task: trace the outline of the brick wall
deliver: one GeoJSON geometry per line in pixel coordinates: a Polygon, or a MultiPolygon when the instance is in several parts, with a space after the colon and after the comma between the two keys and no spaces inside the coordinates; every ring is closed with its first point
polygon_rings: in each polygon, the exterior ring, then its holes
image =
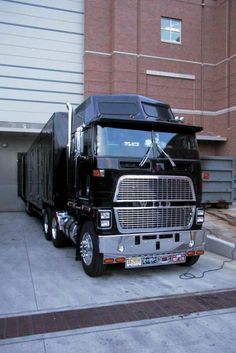
{"type": "Polygon", "coordinates": [[[219,135],[227,138],[227,142],[200,142],[201,154],[228,155],[236,155],[236,146],[234,142],[234,137],[236,133],[236,74],[236,23],[235,19],[236,11],[236,1],[230,0],[205,0],[205,7],[200,0],[86,0],[85,5],[85,96],[95,93],[136,93],[163,100],[170,103],[176,115],[183,115],[189,124],[202,124],[206,135],[219,135]],[[182,44],[172,44],[161,42],[160,35],[160,16],[182,19],[182,44]],[[162,76],[158,72],[188,75],[187,79],[182,77],[178,78],[162,76]],[[151,70],[158,74],[147,74],[151,70]]]}

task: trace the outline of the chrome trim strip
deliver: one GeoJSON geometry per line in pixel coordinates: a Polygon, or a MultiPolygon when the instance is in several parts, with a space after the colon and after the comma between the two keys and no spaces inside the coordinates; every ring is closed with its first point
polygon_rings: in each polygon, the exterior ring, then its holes
{"type": "MultiPolygon", "coordinates": [[[[117,183],[115,194],[113,200],[115,202],[135,202],[148,201],[146,202],[153,201],[196,201],[195,191],[194,189],[192,180],[189,177],[185,176],[165,176],[155,175],[157,176],[149,175],[124,175],[119,178],[119,179],[117,183]],[[192,199],[174,199],[164,198],[166,199],[143,198],[138,200],[133,198],[128,199],[124,200],[120,200],[118,199],[118,195],[120,190],[120,186],[121,184],[125,179],[130,180],[128,179],[145,180],[175,180],[185,180],[189,182],[189,187],[190,185],[192,195],[192,199]]],[[[132,194],[132,190],[130,190],[130,194],[132,194]]]]}
{"type": "MultiPolygon", "coordinates": [[[[117,227],[120,233],[126,233],[137,232],[142,233],[158,231],[158,232],[167,231],[172,231],[187,230],[192,227],[196,210],[196,206],[175,206],[173,207],[144,207],[116,207],[115,206],[114,211],[117,227]],[[123,210],[128,211],[130,210],[130,213],[135,210],[158,210],[163,210],[163,209],[167,210],[171,212],[176,210],[177,209],[191,209],[190,219],[189,223],[183,226],[178,226],[174,225],[170,227],[161,227],[155,226],[157,227],[137,228],[132,227],[125,229],[127,228],[124,229],[121,224],[119,212],[123,210]]],[[[146,214],[148,215],[147,216],[145,215],[144,223],[147,223],[147,218],[150,217],[152,218],[154,216],[146,214]]],[[[134,216],[136,217],[139,215],[137,214],[134,216]]],[[[131,213],[129,217],[132,217],[131,213]]]]}

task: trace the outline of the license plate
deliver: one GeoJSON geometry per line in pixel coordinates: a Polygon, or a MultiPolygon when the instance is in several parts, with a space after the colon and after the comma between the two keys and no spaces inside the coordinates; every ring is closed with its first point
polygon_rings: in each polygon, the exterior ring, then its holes
{"type": "Polygon", "coordinates": [[[174,254],[172,257],[172,262],[175,263],[182,263],[186,262],[186,255],[184,254],[174,254]]]}
{"type": "Polygon", "coordinates": [[[142,257],[140,256],[134,256],[136,257],[131,257],[126,259],[126,262],[125,267],[127,268],[138,267],[142,266],[142,257]]]}
{"type": "Polygon", "coordinates": [[[136,256],[130,257],[126,259],[125,267],[128,268],[132,268],[146,266],[161,265],[177,263],[182,263],[186,262],[186,255],[184,254],[176,254],[158,255],[154,254],[152,255],[148,255],[136,256]]]}
{"type": "Polygon", "coordinates": [[[154,255],[149,255],[151,256],[144,256],[143,259],[143,265],[154,265],[158,263],[158,257],[154,255]]]}

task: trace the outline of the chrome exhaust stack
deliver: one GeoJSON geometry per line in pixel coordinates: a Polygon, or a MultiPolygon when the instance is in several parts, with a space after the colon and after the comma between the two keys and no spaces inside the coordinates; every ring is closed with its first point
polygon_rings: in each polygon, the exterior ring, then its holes
{"type": "Polygon", "coordinates": [[[70,185],[69,184],[69,168],[70,164],[71,148],[71,143],[72,125],[73,113],[73,109],[71,104],[67,102],[66,105],[66,106],[68,110],[68,132],[66,154],[66,162],[67,168],[66,172],[67,178],[67,189],[69,190],[70,185]]]}
{"type": "Polygon", "coordinates": [[[71,141],[72,127],[73,111],[72,105],[68,102],[67,101],[66,106],[68,110],[68,140],[67,147],[68,155],[68,159],[70,158],[71,150],[71,141]]]}

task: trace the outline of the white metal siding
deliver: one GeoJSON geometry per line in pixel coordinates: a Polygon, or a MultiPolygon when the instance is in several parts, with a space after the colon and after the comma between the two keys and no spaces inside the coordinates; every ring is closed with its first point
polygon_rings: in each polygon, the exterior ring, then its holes
{"type": "Polygon", "coordinates": [[[9,132],[13,126],[20,128],[27,128],[38,127],[46,122],[54,111],[66,111],[64,103],[68,101],[77,106],[83,99],[83,83],[84,21],[84,0],[26,0],[20,1],[14,0],[0,0],[0,127],[9,127],[9,132]]]}

